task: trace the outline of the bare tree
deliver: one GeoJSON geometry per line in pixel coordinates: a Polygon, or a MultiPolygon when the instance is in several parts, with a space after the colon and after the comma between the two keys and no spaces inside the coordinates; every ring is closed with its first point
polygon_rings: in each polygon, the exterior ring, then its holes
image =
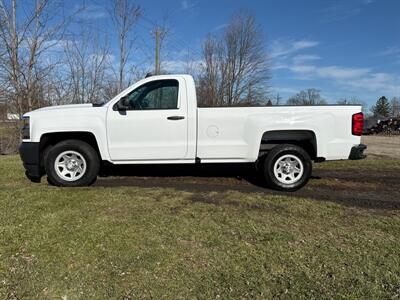
{"type": "Polygon", "coordinates": [[[133,43],[132,32],[134,26],[141,14],[141,10],[140,6],[135,4],[128,0],[112,0],[111,16],[118,35],[119,55],[119,63],[117,75],[118,91],[123,90],[126,84],[125,81],[125,68],[133,47],[133,43]]]}
{"type": "Polygon", "coordinates": [[[267,105],[270,103],[272,105],[279,106],[281,103],[282,98],[279,93],[275,93],[277,94],[270,94],[268,98],[267,105]]]}
{"type": "Polygon", "coordinates": [[[234,15],[229,24],[225,29],[222,36],[216,37],[209,36],[205,41],[203,45],[203,51],[204,67],[203,74],[200,78],[199,83],[200,100],[201,104],[214,106],[225,105],[252,105],[256,103],[265,101],[268,88],[268,82],[270,78],[269,66],[267,57],[264,46],[264,41],[261,29],[256,23],[255,19],[251,14],[242,12],[234,15]]]}
{"type": "Polygon", "coordinates": [[[204,74],[200,76],[199,81],[198,87],[199,105],[208,106],[217,106],[222,104],[223,98],[223,88],[221,87],[224,74],[221,69],[222,68],[221,55],[221,51],[222,53],[220,42],[210,36],[205,40],[203,45],[204,67],[204,74]]]}
{"type": "Polygon", "coordinates": [[[191,50],[188,48],[187,50],[186,48],[186,53],[184,57],[184,62],[185,60],[184,67],[184,73],[186,74],[190,74],[194,77],[197,78],[199,74],[198,75],[199,67],[199,63],[198,61],[194,59],[194,56],[191,50]]]}
{"type": "Polygon", "coordinates": [[[20,116],[25,112],[41,106],[46,102],[43,98],[43,85],[50,72],[55,65],[45,54],[62,39],[65,28],[70,19],[58,16],[57,21],[55,11],[59,10],[59,2],[54,0],[35,0],[30,12],[25,6],[20,12],[26,15],[23,19],[16,16],[19,14],[19,1],[15,0],[0,0],[0,17],[1,21],[0,32],[0,48],[4,50],[0,56],[0,72],[1,82],[7,98],[9,101],[9,107],[12,111],[20,116]]]}
{"type": "Polygon", "coordinates": [[[350,98],[343,98],[338,101],[337,100],[337,104],[344,105],[360,105],[362,106],[362,110],[366,115],[368,112],[368,108],[366,102],[363,101],[356,97],[352,97],[350,98]]]}
{"type": "Polygon", "coordinates": [[[311,89],[304,90],[291,97],[287,100],[287,104],[290,105],[307,105],[305,106],[313,105],[317,105],[326,104],[326,102],[322,97],[320,94],[320,90],[315,89],[311,88],[311,89]]]}
{"type": "Polygon", "coordinates": [[[65,55],[65,62],[68,70],[62,84],[66,87],[69,103],[91,103],[98,102],[104,97],[105,79],[107,66],[107,62],[110,56],[108,44],[106,39],[101,39],[95,34],[89,31],[83,31],[80,36],[65,43],[64,47],[65,55]]]}
{"type": "Polygon", "coordinates": [[[390,104],[391,106],[391,114],[393,117],[400,116],[400,98],[398,97],[393,97],[390,104]]]}

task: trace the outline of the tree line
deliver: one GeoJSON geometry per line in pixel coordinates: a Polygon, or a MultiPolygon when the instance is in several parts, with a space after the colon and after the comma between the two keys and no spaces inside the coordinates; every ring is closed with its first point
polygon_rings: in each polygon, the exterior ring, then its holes
{"type": "MultiPolygon", "coordinates": [[[[165,73],[160,56],[164,39],[168,39],[168,29],[154,25],[157,58],[154,67],[134,61],[133,51],[139,47],[137,40],[137,26],[139,21],[147,18],[141,6],[129,0],[107,0],[104,9],[107,13],[112,26],[107,35],[95,26],[91,26],[90,22],[79,17],[87,12],[87,7],[83,6],[77,8],[68,15],[56,13],[62,11],[63,1],[53,0],[0,0],[0,102],[7,104],[8,111],[18,116],[39,107],[57,104],[85,103],[106,101],[110,99],[135,81],[142,78],[148,73],[165,73]]],[[[204,106],[297,105],[319,105],[328,103],[319,90],[312,88],[299,92],[283,102],[279,94],[273,97],[270,92],[271,67],[263,32],[253,15],[245,10],[232,15],[227,25],[217,33],[211,33],[205,38],[200,55],[201,64],[195,65],[188,56],[186,71],[192,74],[196,81],[199,105],[204,106]]],[[[398,110],[399,98],[394,98],[391,103],[381,98],[373,108],[373,114],[385,116],[398,110]]],[[[364,104],[358,98],[339,99],[338,104],[364,104]]]]}
{"type": "MultiPolygon", "coordinates": [[[[144,13],[140,6],[129,0],[108,0],[106,10],[113,27],[109,32],[109,36],[80,18],[79,15],[85,14],[85,6],[80,7],[67,16],[58,14],[62,9],[63,2],[56,0],[35,0],[30,3],[20,0],[0,0],[0,101],[7,104],[8,111],[20,117],[26,112],[44,106],[60,104],[100,102],[111,98],[149,72],[164,73],[159,61],[154,69],[150,67],[142,67],[140,62],[128,63],[133,61],[132,50],[138,47],[137,41],[136,26],[144,13]]],[[[220,35],[209,35],[204,42],[202,48],[202,64],[192,69],[197,84],[200,104],[204,106],[237,105],[252,105],[264,102],[268,91],[269,67],[261,29],[250,13],[238,13],[231,17],[230,22],[220,35]]],[[[157,39],[159,50],[161,41],[157,39]]],[[[160,32],[158,27],[155,32],[160,32]]]]}

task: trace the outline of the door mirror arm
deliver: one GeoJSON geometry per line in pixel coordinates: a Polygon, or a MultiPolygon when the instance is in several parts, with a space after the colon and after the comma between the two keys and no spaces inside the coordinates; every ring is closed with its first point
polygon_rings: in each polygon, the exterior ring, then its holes
{"type": "Polygon", "coordinates": [[[129,110],[130,106],[130,104],[127,96],[122,96],[124,97],[121,97],[119,101],[118,101],[114,107],[114,110],[121,111],[125,111],[129,110]]]}

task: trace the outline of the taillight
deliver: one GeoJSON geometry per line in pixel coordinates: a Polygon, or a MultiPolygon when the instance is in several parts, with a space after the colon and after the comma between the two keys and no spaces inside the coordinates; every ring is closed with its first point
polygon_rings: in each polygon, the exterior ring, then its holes
{"type": "Polygon", "coordinates": [[[352,134],[354,135],[361,136],[363,132],[364,118],[363,113],[361,112],[352,115],[352,134]]]}

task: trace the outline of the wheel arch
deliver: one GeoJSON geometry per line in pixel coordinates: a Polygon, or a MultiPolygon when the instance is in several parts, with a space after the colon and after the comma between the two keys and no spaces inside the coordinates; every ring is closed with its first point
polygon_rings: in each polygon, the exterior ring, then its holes
{"type": "Polygon", "coordinates": [[[298,146],[302,148],[309,154],[311,159],[316,160],[317,158],[317,141],[315,132],[311,130],[274,130],[270,131],[266,131],[262,134],[259,151],[259,156],[263,156],[265,154],[270,150],[277,145],[284,144],[293,144],[298,146]]]}
{"type": "Polygon", "coordinates": [[[79,140],[88,143],[95,150],[98,155],[100,160],[102,159],[102,155],[99,147],[99,143],[97,137],[92,132],[86,131],[75,131],[73,132],[50,132],[42,134],[40,138],[39,146],[40,156],[40,163],[42,167],[45,167],[43,163],[46,155],[49,149],[53,146],[60,142],[67,140],[79,140]]]}

